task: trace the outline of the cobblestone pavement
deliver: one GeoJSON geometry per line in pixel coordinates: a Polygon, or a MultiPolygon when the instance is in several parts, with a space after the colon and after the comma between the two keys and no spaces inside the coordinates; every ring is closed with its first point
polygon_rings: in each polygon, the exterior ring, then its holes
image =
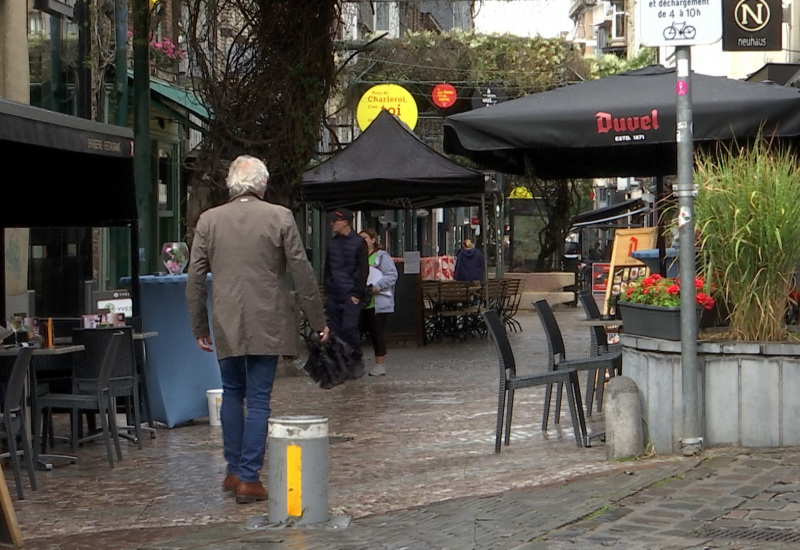
{"type": "MultiPolygon", "coordinates": [[[[699,457],[651,457],[635,461],[606,461],[602,442],[590,448],[576,447],[568,417],[544,434],[540,430],[543,390],[522,391],[517,394],[511,445],[494,454],[498,367],[491,342],[477,338],[418,347],[400,344],[389,348],[387,377],[369,377],[326,391],[317,388],[304,376],[279,378],[273,394],[273,415],[318,414],[329,418],[329,512],[335,519],[352,519],[347,529],[245,529],[249,519],[267,514],[267,503],[239,505],[219,488],[224,471],[219,429],[201,420],[171,430],[163,429],[139,451],[132,443],[123,448],[125,459],[113,469],[106,466],[103,445],[91,444],[79,449],[79,462],[38,473],[39,492],[26,491],[26,499],[13,502],[27,550],[137,549],[144,550],[286,548],[298,549],[593,548],[785,548],[800,544],[797,522],[800,511],[799,449],[761,450],[711,449],[699,457]]],[[[522,313],[523,332],[509,335],[522,370],[543,370],[546,365],[546,343],[537,318],[532,313],[522,313]]],[[[577,357],[588,352],[588,328],[579,324],[582,313],[572,307],[555,310],[567,344],[577,357]]],[[[603,430],[603,415],[596,413],[589,419],[590,430],[603,430]]],[[[13,478],[6,468],[6,478],[13,496],[13,478]]]]}

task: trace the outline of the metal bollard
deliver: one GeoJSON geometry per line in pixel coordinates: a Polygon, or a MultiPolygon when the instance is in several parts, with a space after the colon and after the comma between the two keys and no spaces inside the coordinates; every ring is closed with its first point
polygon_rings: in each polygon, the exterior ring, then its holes
{"type": "Polygon", "coordinates": [[[268,428],[268,474],[269,508],[268,519],[270,523],[277,524],[289,521],[301,525],[325,522],[329,520],[327,487],[328,481],[328,419],[323,416],[282,416],[270,418],[268,428]]]}

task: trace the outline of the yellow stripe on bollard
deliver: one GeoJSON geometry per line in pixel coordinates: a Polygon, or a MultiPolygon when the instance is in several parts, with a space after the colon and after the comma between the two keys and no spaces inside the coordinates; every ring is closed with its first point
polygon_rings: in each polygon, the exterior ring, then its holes
{"type": "Polygon", "coordinates": [[[292,517],[298,517],[302,516],[302,450],[300,446],[294,445],[288,445],[286,449],[287,485],[287,514],[292,517]]]}

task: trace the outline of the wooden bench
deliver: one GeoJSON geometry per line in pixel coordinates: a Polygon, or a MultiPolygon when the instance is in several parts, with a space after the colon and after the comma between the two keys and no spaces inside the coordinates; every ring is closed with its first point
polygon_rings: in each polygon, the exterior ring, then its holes
{"type": "Polygon", "coordinates": [[[551,307],[561,304],[576,302],[576,294],[571,291],[567,291],[563,289],[576,284],[576,274],[571,272],[543,272],[521,273],[507,272],[504,277],[511,278],[516,278],[524,280],[523,294],[519,305],[519,309],[533,310],[533,301],[545,299],[551,307]]]}

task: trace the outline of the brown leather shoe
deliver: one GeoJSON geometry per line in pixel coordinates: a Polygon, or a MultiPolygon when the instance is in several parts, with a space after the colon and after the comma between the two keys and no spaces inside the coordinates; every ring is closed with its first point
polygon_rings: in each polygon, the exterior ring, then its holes
{"type": "Polygon", "coordinates": [[[222,484],[223,490],[228,491],[235,491],[239,483],[238,475],[234,474],[228,474],[224,479],[222,484]]]}
{"type": "Polygon", "coordinates": [[[246,482],[240,481],[236,489],[236,502],[241,504],[267,500],[269,494],[260,481],[252,482],[246,482]]]}

